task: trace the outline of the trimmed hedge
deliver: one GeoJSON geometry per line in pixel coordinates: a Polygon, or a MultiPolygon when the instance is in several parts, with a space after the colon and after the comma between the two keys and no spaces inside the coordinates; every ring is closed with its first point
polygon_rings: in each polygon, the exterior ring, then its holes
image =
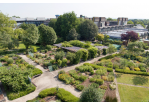
{"type": "Polygon", "coordinates": [[[76,88],[77,89],[81,91],[85,88],[84,87],[83,85],[77,85],[76,88]]]}
{"type": "Polygon", "coordinates": [[[60,98],[62,101],[67,102],[78,102],[79,100],[80,99],[69,92],[63,89],[64,88],[59,88],[57,95],[59,99],[60,98]]]}
{"type": "Polygon", "coordinates": [[[117,72],[128,74],[132,74],[141,75],[149,76],[149,72],[143,72],[135,71],[131,71],[120,69],[115,69],[116,73],[117,72]]]}
{"type": "Polygon", "coordinates": [[[110,59],[115,57],[116,56],[120,56],[122,54],[111,54],[113,55],[109,55],[105,57],[99,59],[99,61],[103,60],[104,59],[110,59]]]}
{"type": "Polygon", "coordinates": [[[113,72],[113,69],[111,68],[107,68],[108,73],[109,72],[113,72]]]}
{"type": "Polygon", "coordinates": [[[94,81],[100,85],[102,85],[104,82],[104,80],[100,79],[96,79],[96,81],[94,81]]]}
{"type": "Polygon", "coordinates": [[[55,88],[50,88],[48,89],[43,90],[37,95],[41,98],[45,98],[43,97],[50,96],[57,95],[59,99],[60,98],[62,101],[67,102],[78,102],[79,100],[79,98],[78,98],[70,93],[70,92],[67,91],[62,88],[58,88],[58,90],[55,88]]]}
{"type": "Polygon", "coordinates": [[[43,73],[40,69],[36,68],[32,70],[32,76],[39,75],[37,74],[42,74],[43,73]]]}
{"type": "Polygon", "coordinates": [[[103,68],[107,68],[108,67],[99,66],[95,64],[85,63],[82,65],[88,66],[86,65],[93,67],[95,69],[103,68]]]}
{"type": "Polygon", "coordinates": [[[98,88],[99,86],[100,85],[96,83],[92,83],[91,86],[95,87],[93,88],[98,88]]]}

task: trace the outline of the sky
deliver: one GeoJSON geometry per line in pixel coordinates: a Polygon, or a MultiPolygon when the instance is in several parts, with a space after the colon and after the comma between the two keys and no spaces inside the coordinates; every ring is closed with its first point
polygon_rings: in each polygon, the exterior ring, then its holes
{"type": "Polygon", "coordinates": [[[68,12],[74,11],[78,18],[81,14],[88,17],[104,17],[108,18],[109,17],[117,19],[119,17],[126,17],[130,19],[149,19],[149,2],[146,0],[138,0],[140,1],[134,0],[136,1],[123,0],[123,2],[118,1],[120,0],[114,1],[116,0],[110,0],[113,2],[91,2],[92,0],[89,1],[85,0],[86,1],[85,3],[81,2],[77,3],[54,3],[38,3],[34,1],[31,3],[0,3],[0,11],[5,14],[9,14],[10,17],[16,15],[14,16],[18,16],[22,18],[30,17],[35,18],[37,17],[54,18],[56,14],[61,15],[68,12]]]}

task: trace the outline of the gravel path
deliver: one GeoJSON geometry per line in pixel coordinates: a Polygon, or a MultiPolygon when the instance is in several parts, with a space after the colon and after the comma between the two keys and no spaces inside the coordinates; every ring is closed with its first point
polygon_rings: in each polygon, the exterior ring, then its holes
{"type": "MultiPolygon", "coordinates": [[[[70,92],[77,97],[80,97],[81,92],[77,90],[72,86],[71,85],[67,85],[63,82],[58,80],[58,72],[62,70],[64,70],[66,72],[70,70],[76,69],[74,68],[81,65],[83,65],[85,63],[92,63],[103,57],[104,57],[106,56],[102,56],[86,61],[87,62],[82,62],[76,65],[74,65],[67,67],[51,72],[45,70],[44,68],[37,64],[33,61],[27,57],[25,56],[27,55],[20,55],[20,57],[21,57],[27,62],[30,64],[34,65],[37,68],[41,69],[43,72],[44,73],[40,76],[32,80],[33,83],[37,86],[35,91],[29,94],[19,98],[12,101],[7,100],[8,103],[8,101],[11,102],[27,102],[25,101],[30,100],[38,96],[39,92],[47,88],[57,87],[58,86],[59,88],[63,88],[68,91],[70,92]]],[[[105,55],[107,56],[110,54],[105,55]]],[[[118,53],[117,51],[116,53],[118,53]]]]}

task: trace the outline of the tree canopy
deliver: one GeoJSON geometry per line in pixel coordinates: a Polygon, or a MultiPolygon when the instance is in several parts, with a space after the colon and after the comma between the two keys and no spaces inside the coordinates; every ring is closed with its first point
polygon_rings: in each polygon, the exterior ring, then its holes
{"type": "Polygon", "coordinates": [[[104,35],[99,33],[96,37],[97,40],[102,41],[104,40],[104,35]]]}
{"type": "Polygon", "coordinates": [[[80,24],[79,28],[81,29],[79,29],[80,35],[82,40],[92,40],[97,36],[98,32],[98,28],[96,24],[94,24],[94,22],[90,20],[85,20],[84,22],[80,24]]]}
{"type": "Polygon", "coordinates": [[[127,42],[128,43],[132,41],[136,41],[139,40],[139,36],[138,33],[137,33],[133,31],[127,31],[126,34],[121,34],[121,40],[126,40],[127,42]]]}
{"type": "Polygon", "coordinates": [[[42,24],[38,27],[40,33],[40,37],[39,42],[43,45],[45,46],[46,45],[55,43],[57,39],[57,36],[53,28],[42,24]]]}
{"type": "Polygon", "coordinates": [[[55,27],[57,19],[52,19],[51,21],[50,19],[49,26],[50,27],[52,27],[55,31],[56,27],[56,25],[55,27]]]}
{"type": "Polygon", "coordinates": [[[74,28],[70,30],[68,35],[67,38],[68,41],[73,40],[77,40],[78,38],[78,34],[75,29],[76,28],[74,28]]]}
{"type": "Polygon", "coordinates": [[[24,29],[26,29],[23,35],[22,36],[23,43],[25,44],[27,50],[29,46],[33,44],[36,44],[39,38],[38,27],[37,29],[36,25],[32,24],[27,26],[29,27],[24,29]]]}
{"type": "Polygon", "coordinates": [[[126,23],[129,24],[134,24],[133,21],[130,20],[126,23]]]}
{"type": "Polygon", "coordinates": [[[111,54],[115,52],[116,52],[117,48],[116,50],[116,47],[110,44],[108,50],[107,48],[107,52],[111,54]]]}
{"type": "Polygon", "coordinates": [[[68,35],[69,31],[73,28],[75,28],[77,30],[78,27],[80,23],[80,22],[79,18],[78,20],[75,13],[73,12],[69,12],[71,13],[64,13],[64,14],[59,16],[55,24],[56,28],[56,32],[58,36],[63,37],[64,40],[66,40],[66,38],[68,35]]]}

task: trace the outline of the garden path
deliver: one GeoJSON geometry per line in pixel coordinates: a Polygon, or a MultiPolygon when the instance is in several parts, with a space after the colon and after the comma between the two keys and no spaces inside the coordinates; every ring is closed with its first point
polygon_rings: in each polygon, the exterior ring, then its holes
{"type": "Polygon", "coordinates": [[[116,83],[119,84],[131,86],[140,87],[145,88],[149,88],[149,87],[142,86],[129,84],[121,83],[116,83]]]}
{"type": "Polygon", "coordinates": [[[119,93],[118,89],[118,87],[117,83],[118,85],[116,77],[115,70],[113,69],[114,75],[115,77],[114,81],[116,85],[116,96],[118,100],[118,102],[121,102],[119,93]]]}
{"type": "MultiPolygon", "coordinates": [[[[77,97],[80,97],[81,92],[77,90],[72,86],[71,85],[67,85],[63,82],[59,80],[58,79],[58,72],[62,70],[66,71],[65,72],[75,69],[75,67],[82,65],[85,63],[93,63],[97,61],[99,61],[97,60],[103,57],[105,57],[105,56],[101,56],[87,61],[86,62],[82,62],[76,65],[71,66],[67,67],[51,72],[47,71],[42,67],[39,65],[38,65],[30,59],[25,56],[27,55],[18,55],[21,57],[27,62],[30,64],[34,65],[37,68],[41,69],[43,72],[44,73],[40,76],[32,80],[33,83],[37,86],[35,91],[29,94],[19,98],[12,101],[8,101],[7,99],[7,102],[27,102],[25,101],[30,100],[38,96],[39,92],[47,88],[57,87],[58,86],[59,88],[63,88],[68,91],[70,92],[77,97]]],[[[112,53],[115,54],[119,52],[114,52],[116,53],[112,53]]],[[[106,57],[107,56],[111,54],[107,54],[106,57]]]]}

